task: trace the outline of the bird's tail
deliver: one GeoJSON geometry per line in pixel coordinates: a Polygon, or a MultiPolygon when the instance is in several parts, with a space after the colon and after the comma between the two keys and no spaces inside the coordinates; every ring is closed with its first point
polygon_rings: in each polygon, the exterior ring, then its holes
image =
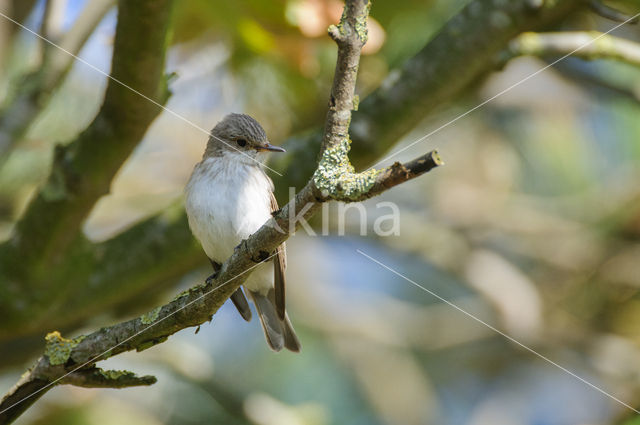
{"type": "Polygon", "coordinates": [[[254,303],[268,344],[271,349],[277,352],[285,348],[293,352],[299,352],[301,349],[301,344],[286,313],[283,321],[278,317],[275,306],[275,295],[272,289],[267,295],[263,295],[257,292],[249,291],[251,297],[254,303]]]}

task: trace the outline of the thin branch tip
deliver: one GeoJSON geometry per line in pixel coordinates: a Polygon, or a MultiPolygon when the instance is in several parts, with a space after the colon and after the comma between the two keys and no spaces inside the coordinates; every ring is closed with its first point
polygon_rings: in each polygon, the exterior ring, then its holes
{"type": "Polygon", "coordinates": [[[440,166],[445,165],[445,163],[442,159],[438,150],[436,149],[435,149],[429,153],[430,156],[435,165],[436,166],[440,166]]]}

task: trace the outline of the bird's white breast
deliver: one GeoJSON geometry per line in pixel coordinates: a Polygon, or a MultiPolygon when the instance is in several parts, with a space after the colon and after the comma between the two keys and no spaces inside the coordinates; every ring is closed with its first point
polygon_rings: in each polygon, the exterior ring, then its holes
{"type": "Polygon", "coordinates": [[[271,216],[270,195],[273,189],[272,183],[258,165],[251,165],[225,156],[225,158],[218,157],[208,158],[197,164],[186,189],[186,209],[191,230],[202,245],[209,258],[217,262],[222,262],[228,258],[238,244],[260,228],[271,216]]]}

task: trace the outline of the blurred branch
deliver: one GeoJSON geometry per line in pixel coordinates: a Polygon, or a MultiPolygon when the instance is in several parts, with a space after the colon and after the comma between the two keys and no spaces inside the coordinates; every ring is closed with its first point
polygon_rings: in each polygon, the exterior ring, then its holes
{"type": "MultiPolygon", "coordinates": [[[[51,18],[52,4],[53,0],[44,0],[44,10],[42,15],[40,27],[39,34],[46,39],[50,39],[49,28],[49,23],[51,18]]],[[[41,53],[41,65],[44,66],[48,61],[48,56],[50,51],[51,45],[43,39],[40,39],[41,53]]]]}
{"type": "MultiPolygon", "coordinates": [[[[2,247],[4,258],[19,259],[18,264],[10,264],[12,271],[19,268],[27,287],[47,287],[53,268],[60,266],[69,254],[68,248],[75,239],[82,238],[81,228],[83,221],[99,198],[108,193],[112,178],[139,142],[161,109],[133,91],[129,87],[160,103],[164,103],[169,95],[164,74],[164,59],[172,0],[128,2],[123,0],[119,4],[119,16],[116,33],[111,75],[101,110],[87,129],[68,145],[58,145],[55,150],[54,159],[49,179],[34,198],[18,223],[11,240],[2,247]]],[[[62,288],[50,288],[58,293],[62,288]]]]}
{"type": "MultiPolygon", "coordinates": [[[[364,173],[355,174],[347,156],[349,148],[348,137],[349,124],[354,103],[355,82],[361,49],[367,39],[366,22],[370,6],[369,0],[348,0],[339,25],[330,27],[329,33],[338,45],[338,57],[330,105],[327,115],[322,153],[316,173],[292,201],[273,214],[273,218],[250,237],[239,244],[230,258],[225,261],[215,277],[182,293],[172,301],[140,317],[102,329],[88,335],[70,339],[63,338],[58,332],[48,333],[45,353],[25,376],[14,392],[19,392],[21,385],[27,386],[44,381],[50,384],[39,387],[38,396],[70,374],[90,368],[97,362],[126,351],[135,350],[140,351],[162,342],[181,329],[198,325],[210,320],[220,307],[241,284],[256,265],[271,258],[271,253],[294,232],[296,225],[319,209],[321,203],[336,199],[353,200],[369,197],[371,189],[381,191],[428,171],[422,158],[409,164],[397,165],[394,169],[370,170],[364,173]],[[402,170],[403,178],[398,178],[398,170],[402,170]]],[[[0,424],[11,422],[25,409],[34,402],[36,397],[17,400],[9,393],[0,404],[0,424]]]]}
{"type": "MultiPolygon", "coordinates": [[[[42,53],[42,60],[37,70],[23,77],[12,90],[11,96],[0,113],[0,168],[12,150],[22,139],[31,125],[43,110],[56,88],[60,86],[73,65],[74,59],[70,54],[77,55],[104,16],[115,4],[115,0],[93,0],[87,4],[72,27],[62,38],[58,44],[65,51],[55,48],[48,42],[41,39],[42,53]]],[[[39,34],[47,39],[47,16],[51,6],[48,0],[39,34]]]]}
{"type": "Polygon", "coordinates": [[[635,102],[640,102],[640,93],[635,92],[633,86],[612,78],[607,74],[599,73],[592,69],[586,69],[576,63],[566,62],[561,62],[556,65],[556,70],[563,75],[575,82],[594,92],[594,96],[620,97],[627,98],[635,102]]]}
{"type": "MultiPolygon", "coordinates": [[[[108,12],[116,5],[116,0],[93,0],[88,2],[68,32],[63,35],[60,41],[59,46],[66,51],[77,55],[97,26],[108,12]]],[[[70,70],[75,59],[67,53],[59,49],[55,49],[51,61],[48,65],[50,67],[44,79],[44,89],[50,91],[59,86],[70,70]]]]}
{"type": "MultiPolygon", "coordinates": [[[[16,34],[18,33],[18,27],[5,18],[0,17],[0,76],[3,76],[7,62],[13,51],[11,46],[16,34]]],[[[20,23],[24,23],[38,0],[0,0],[0,11],[20,23]]]]}
{"type": "Polygon", "coordinates": [[[589,5],[592,10],[597,14],[607,19],[617,22],[625,22],[629,21],[628,24],[635,24],[639,22],[637,17],[631,20],[631,16],[629,16],[620,11],[605,4],[600,0],[589,0],[589,5]]]}
{"type": "MultiPolygon", "coordinates": [[[[38,0],[11,0],[11,6],[12,18],[21,23],[24,23],[35,6],[38,0]]],[[[15,27],[14,30],[18,30],[15,27]]]]}
{"type": "MultiPolygon", "coordinates": [[[[73,143],[56,148],[54,164],[48,181],[35,196],[18,225],[11,239],[0,246],[0,322],[3,328],[2,334],[12,333],[17,336],[60,315],[58,322],[64,322],[70,311],[64,307],[64,301],[75,298],[80,286],[88,289],[95,283],[103,290],[102,277],[115,277],[130,285],[134,294],[143,275],[150,282],[177,277],[171,271],[171,267],[165,268],[163,277],[150,271],[151,267],[144,273],[132,266],[132,260],[112,254],[110,247],[117,246],[126,236],[119,238],[108,244],[91,245],[81,233],[82,222],[97,200],[108,191],[112,178],[137,144],[160,111],[157,106],[112,80],[108,86],[102,108],[90,126],[73,143]],[[120,267],[101,263],[103,259],[117,260],[121,266],[128,265],[127,280],[118,274],[120,267]],[[15,330],[21,321],[25,329],[15,330]],[[105,266],[99,270],[92,268],[98,265],[105,266]]],[[[161,103],[167,100],[168,92],[164,75],[164,58],[172,0],[146,0],[135,2],[121,1],[115,43],[111,76],[161,103]]],[[[166,220],[160,218],[154,222],[162,229],[161,238],[171,234],[171,226],[166,224],[166,220]]],[[[153,236],[139,237],[149,249],[157,249],[158,241],[153,236]]],[[[164,255],[171,257],[173,251],[165,249],[164,255]]],[[[185,239],[188,235],[185,226],[181,231],[185,239]]],[[[184,261],[175,261],[179,265],[184,265],[184,261]]],[[[144,259],[140,264],[149,265],[144,259]]],[[[84,300],[95,299],[93,295],[84,300]]],[[[193,256],[188,264],[193,265],[193,256]]]]}
{"type": "Polygon", "coordinates": [[[514,39],[509,45],[508,49],[501,60],[506,61],[519,56],[563,56],[569,54],[586,60],[609,59],[621,61],[636,66],[640,66],[640,44],[614,36],[594,31],[588,32],[573,32],[541,33],[527,32],[514,39]]]}

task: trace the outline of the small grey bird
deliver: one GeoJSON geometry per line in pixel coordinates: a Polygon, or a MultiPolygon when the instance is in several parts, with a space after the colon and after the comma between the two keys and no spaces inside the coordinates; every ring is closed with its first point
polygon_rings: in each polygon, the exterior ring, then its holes
{"type": "MultiPolygon", "coordinates": [[[[201,162],[196,164],[186,188],[186,210],[191,230],[202,246],[216,272],[223,261],[231,255],[238,244],[255,232],[270,219],[271,213],[279,208],[273,193],[273,183],[263,170],[262,165],[267,152],[285,152],[282,148],[270,144],[263,128],[256,120],[246,114],[229,114],[213,128],[201,162]]],[[[300,352],[301,346],[285,310],[285,278],[286,258],[285,243],[278,247],[275,257],[256,267],[244,283],[244,288],[254,302],[268,345],[275,351],[279,351],[284,347],[294,352],[300,352]]],[[[244,319],[250,322],[251,310],[243,292],[240,287],[230,298],[244,319]]]]}

